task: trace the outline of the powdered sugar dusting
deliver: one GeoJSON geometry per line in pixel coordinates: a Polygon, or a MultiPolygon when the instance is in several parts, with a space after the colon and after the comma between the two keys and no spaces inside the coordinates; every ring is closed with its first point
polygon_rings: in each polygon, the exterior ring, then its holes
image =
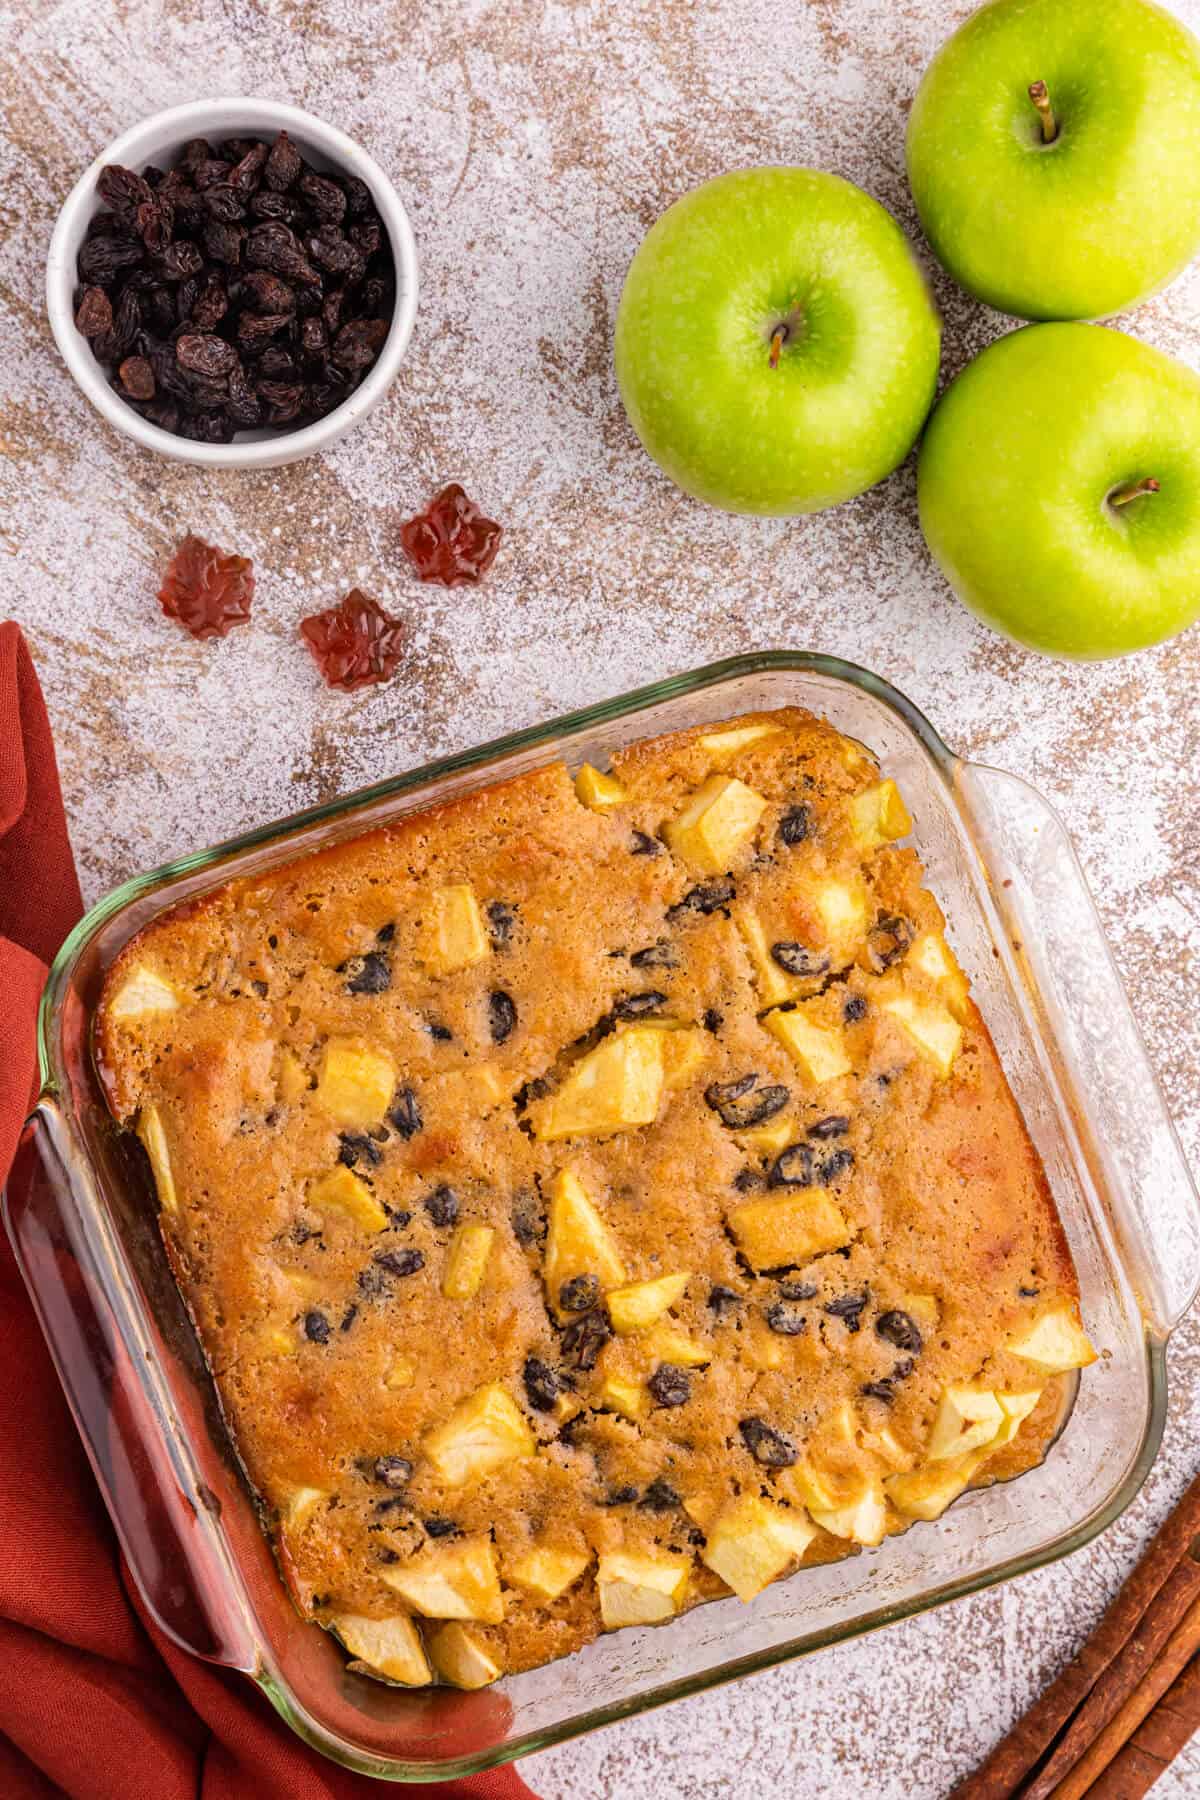
{"type": "MultiPolygon", "coordinates": [[[[1084,670],[1057,665],[1007,646],[958,609],[929,563],[916,522],[912,468],[832,515],[789,523],[733,520],[684,500],[645,460],[622,416],[610,365],[611,326],[624,269],[646,226],[681,191],[729,167],[764,161],[814,162],[862,182],[916,234],[901,148],[906,107],[928,56],[967,8],[958,0],[821,0],[786,8],[744,0],[486,4],[485,0],[259,0],[255,6],[34,0],[0,18],[0,55],[9,107],[0,142],[6,230],[0,245],[0,350],[8,375],[0,424],[0,542],[9,559],[6,608],[25,625],[48,691],[75,843],[89,899],[132,873],[283,813],[578,705],[739,650],[781,645],[833,651],[880,670],[923,707],[955,749],[1027,776],[1057,804],[1071,828],[1189,1150],[1200,1149],[1196,813],[1200,739],[1200,631],[1132,660],[1084,670]],[[95,417],[58,362],[43,315],[40,273],[57,206],[85,163],[117,132],[152,110],[209,93],[285,96],[356,135],[393,175],[410,209],[422,256],[422,300],[410,357],[383,408],[321,460],[250,476],[173,467],[138,452],[95,417]],[[392,684],[350,696],[322,688],[296,626],[358,584],[409,624],[410,654],[392,684]],[[219,643],[196,644],[162,616],[153,598],[171,548],[188,529],[254,560],[259,582],[252,622],[219,643]],[[496,564],[479,591],[422,588],[399,555],[397,525],[454,478],[507,530],[496,564]]],[[[526,1771],[548,1800],[769,1793],[937,1800],[1069,1654],[1191,1472],[1200,1425],[1200,1333],[1194,1321],[1176,1336],[1167,1448],[1139,1502],[1100,1542],[1063,1564],[942,1612],[530,1760],[526,1771]]],[[[1200,366],[1200,267],[1127,321],[1140,336],[1200,366]]],[[[948,375],[1004,325],[939,279],[948,375]]],[[[1193,1747],[1155,1792],[1176,1800],[1200,1786],[1200,1748],[1193,1747]]],[[[1179,0],[1176,11],[1200,29],[1200,0],[1179,0]]]]}

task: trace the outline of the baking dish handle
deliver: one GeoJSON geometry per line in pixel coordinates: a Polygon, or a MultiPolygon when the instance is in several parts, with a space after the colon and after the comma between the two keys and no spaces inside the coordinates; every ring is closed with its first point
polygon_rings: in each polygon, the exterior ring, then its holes
{"type": "Polygon", "coordinates": [[[1058,1047],[1061,1066],[1053,1071],[1070,1109],[1072,1126],[1105,1198],[1107,1213],[1149,1329],[1164,1339],[1188,1309],[1200,1285],[1200,1202],[1072,843],[1059,816],[1037,791],[1013,775],[977,765],[960,764],[955,779],[992,881],[992,897],[1000,913],[1010,970],[1024,1002],[1047,1015],[1045,1039],[1058,1047]]]}
{"type": "Polygon", "coordinates": [[[3,1198],[5,1225],[60,1380],[138,1590],[157,1623],[177,1645],[204,1658],[248,1671],[255,1667],[255,1651],[244,1621],[230,1602],[228,1578],[203,1490],[175,1465],[156,1408],[153,1376],[154,1348],[148,1339],[138,1343],[136,1311],[114,1292],[94,1238],[99,1211],[80,1204],[88,1170],[72,1164],[69,1141],[54,1101],[43,1100],[24,1128],[3,1198]]]}

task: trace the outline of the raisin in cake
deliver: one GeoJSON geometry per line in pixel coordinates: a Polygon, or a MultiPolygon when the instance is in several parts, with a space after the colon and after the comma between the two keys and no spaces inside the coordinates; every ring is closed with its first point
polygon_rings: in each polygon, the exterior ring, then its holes
{"type": "Polygon", "coordinates": [[[1041,1168],[921,873],[902,796],[863,749],[808,713],[787,709],[642,742],[615,756],[611,772],[549,766],[229,886],[147,926],[112,968],[97,1019],[97,1054],[116,1118],[138,1131],[156,1180],[162,1232],[296,1604],[337,1634],[359,1665],[392,1681],[479,1684],[574,1651],[604,1629],[660,1621],[730,1590],[748,1602],[770,1582],[937,1516],[967,1488],[1036,1464],[1060,1421],[1073,1372],[1094,1357],[1080,1323],[1074,1270],[1041,1168]]]}

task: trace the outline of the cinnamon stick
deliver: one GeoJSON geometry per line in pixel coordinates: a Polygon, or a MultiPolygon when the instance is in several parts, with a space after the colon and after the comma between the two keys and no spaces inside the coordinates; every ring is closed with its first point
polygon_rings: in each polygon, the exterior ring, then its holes
{"type": "Polygon", "coordinates": [[[1198,1598],[1141,1680],[1075,1764],[1066,1778],[1053,1789],[1054,1800],[1085,1800],[1095,1781],[1108,1767],[1115,1756],[1172,1685],[1200,1646],[1200,1602],[1198,1598]]]}
{"type": "Polygon", "coordinates": [[[1168,1766],[1200,1728],[1200,1657],[1196,1655],[1090,1789],[1086,1800],[1141,1800],[1168,1766]]]}
{"type": "MultiPolygon", "coordinates": [[[[1188,1620],[1195,1619],[1196,1640],[1180,1657],[1175,1668],[1146,1707],[1147,1712],[1183,1668],[1194,1649],[1200,1646],[1200,1563],[1187,1551],[1149,1605],[1121,1651],[1100,1676],[1041,1770],[1022,1792],[1022,1800],[1068,1800],[1068,1776],[1146,1682],[1188,1620]]],[[[1127,1737],[1144,1715],[1140,1714],[1129,1726],[1127,1737]]],[[[1123,1736],[1112,1745],[1111,1756],[1124,1740],[1123,1736]]],[[[1103,1761],[1094,1768],[1093,1775],[1105,1766],[1103,1761]]],[[[1193,1540],[1193,1545],[1200,1553],[1200,1541],[1193,1540]]]]}
{"type": "Polygon", "coordinates": [[[956,1787],[948,1800],[1008,1800],[1126,1645],[1146,1611],[1179,1564],[1200,1529],[1200,1475],[1149,1544],[1148,1549],[1074,1661],[1069,1664],[977,1770],[956,1787]]]}

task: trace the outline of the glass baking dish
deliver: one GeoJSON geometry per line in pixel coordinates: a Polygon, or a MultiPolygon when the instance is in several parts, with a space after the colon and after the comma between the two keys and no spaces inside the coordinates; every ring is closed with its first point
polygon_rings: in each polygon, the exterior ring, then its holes
{"type": "Polygon", "coordinates": [[[300,1735],[339,1763],[389,1780],[417,1782],[472,1772],[974,1591],[1076,1549],[1115,1518],[1134,1496],[1158,1448],[1165,1406],[1165,1343],[1200,1281],[1200,1207],[1069,840],[1051,808],[1020,779],[956,759],[916,708],[880,678],[830,657],[776,651],[731,659],[433,764],[132,880],[93,909],[65,943],[51,973],[40,1015],[41,1100],[26,1128],[5,1198],[6,1225],[135,1581],[162,1630],[189,1651],[250,1676],[300,1735]],[[803,1571],[744,1606],[734,1598],[707,1604],[655,1629],[622,1630],[557,1663],[474,1693],[396,1690],[351,1673],[332,1638],[297,1615],[285,1593],[224,1430],[210,1381],[166,1263],[142,1166],[110,1120],[90,1057],[90,1020],[105,971],[126,942],[161,909],[465,791],[555,759],[601,764],[632,739],[781,704],[807,706],[870,747],[899,782],[915,820],[914,839],[1048,1175],[1078,1269],[1085,1324],[1100,1353],[1046,1462],[1019,1480],[966,1495],[942,1518],[848,1560],[803,1571]]]}

